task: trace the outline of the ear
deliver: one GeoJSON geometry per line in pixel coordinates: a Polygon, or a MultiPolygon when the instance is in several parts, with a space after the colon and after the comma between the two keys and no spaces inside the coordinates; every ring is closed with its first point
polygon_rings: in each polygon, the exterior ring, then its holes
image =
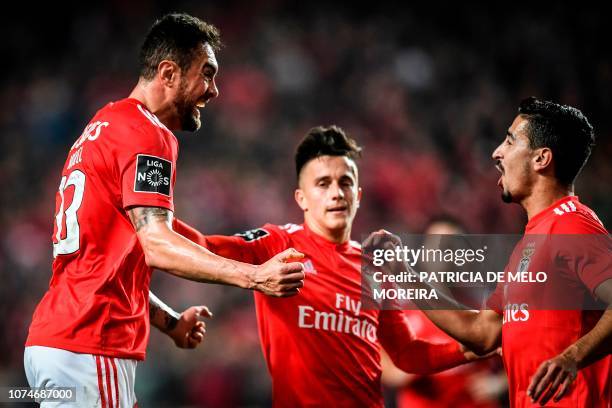
{"type": "Polygon", "coordinates": [[[295,190],[294,195],[295,200],[298,205],[302,210],[303,211],[308,211],[307,201],[304,193],[302,189],[301,191],[299,188],[295,190]]]}
{"type": "Polygon", "coordinates": [[[180,75],[180,69],[176,63],[172,61],[168,60],[162,60],[158,66],[158,76],[162,84],[170,88],[174,87],[178,82],[180,75]]]}
{"type": "Polygon", "coordinates": [[[550,148],[545,147],[543,148],[535,149],[533,161],[534,167],[534,171],[541,172],[548,168],[552,169],[553,154],[550,148]]]}
{"type": "Polygon", "coordinates": [[[356,205],[357,210],[359,208],[362,197],[362,188],[360,187],[359,186],[358,191],[356,205]]]}

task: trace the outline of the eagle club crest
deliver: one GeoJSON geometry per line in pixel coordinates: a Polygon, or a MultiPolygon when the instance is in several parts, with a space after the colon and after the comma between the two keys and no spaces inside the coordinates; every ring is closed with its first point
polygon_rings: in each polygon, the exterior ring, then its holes
{"type": "Polygon", "coordinates": [[[531,259],[531,258],[535,252],[535,243],[533,242],[529,242],[523,249],[522,254],[522,258],[520,259],[518,268],[517,272],[526,272],[528,269],[531,259]]]}
{"type": "Polygon", "coordinates": [[[304,272],[306,273],[317,274],[317,272],[311,260],[307,260],[303,262],[304,268],[304,272]]]}

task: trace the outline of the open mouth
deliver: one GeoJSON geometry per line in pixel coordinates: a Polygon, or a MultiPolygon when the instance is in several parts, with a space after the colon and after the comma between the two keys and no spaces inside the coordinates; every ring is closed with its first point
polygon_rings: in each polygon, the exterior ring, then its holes
{"type": "Polygon", "coordinates": [[[193,116],[199,118],[200,116],[200,112],[197,106],[193,108],[193,116]]]}
{"type": "Polygon", "coordinates": [[[501,174],[497,182],[497,185],[501,187],[502,185],[503,178],[504,174],[504,169],[500,161],[498,161],[495,166],[497,169],[501,174]]]}

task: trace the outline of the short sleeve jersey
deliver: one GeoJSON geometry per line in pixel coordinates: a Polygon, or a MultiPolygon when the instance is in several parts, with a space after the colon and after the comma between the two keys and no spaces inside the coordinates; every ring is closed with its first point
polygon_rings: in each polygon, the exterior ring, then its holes
{"type": "MultiPolygon", "coordinates": [[[[568,196],[558,201],[532,218],[526,226],[524,237],[516,246],[505,269],[508,273],[522,272],[534,274],[541,270],[547,274],[547,281],[537,282],[534,275],[529,282],[521,282],[500,284],[489,301],[489,306],[503,316],[502,335],[503,357],[508,376],[511,406],[519,408],[536,406],[526,394],[531,378],[541,363],[556,356],[591,330],[604,312],[589,305],[596,305],[595,289],[603,282],[612,278],[612,262],[608,233],[593,211],[579,202],[576,196],[568,196]]],[[[612,359],[608,356],[579,371],[578,375],[569,392],[558,402],[549,401],[546,406],[555,407],[609,407],[612,400],[612,359]]]]}
{"type": "Polygon", "coordinates": [[[62,171],[56,202],[53,236],[53,274],[47,291],[35,310],[25,346],[37,345],[60,348],[72,351],[125,358],[144,359],[149,334],[148,297],[151,269],[146,265],[143,252],[126,210],[136,206],[153,206],[173,210],[173,190],[175,181],[178,144],[175,136],[137,99],[124,99],[107,105],[98,111],[71,148],[62,171]]]}

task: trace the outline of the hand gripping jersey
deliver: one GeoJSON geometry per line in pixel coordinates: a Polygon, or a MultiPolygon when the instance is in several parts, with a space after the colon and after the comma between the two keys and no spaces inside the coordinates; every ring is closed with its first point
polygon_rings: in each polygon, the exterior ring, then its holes
{"type": "Polygon", "coordinates": [[[230,237],[220,236],[200,236],[179,221],[174,224],[176,231],[222,256],[259,265],[290,246],[305,254],[305,285],[297,296],[286,298],[275,298],[255,293],[255,300],[260,338],[264,356],[272,377],[274,405],[280,407],[320,406],[325,407],[382,407],[380,347],[384,347],[397,366],[406,371],[424,373],[434,372],[463,363],[465,359],[455,342],[428,343],[415,338],[402,311],[363,310],[361,300],[360,245],[352,241],[341,244],[332,243],[317,235],[303,225],[288,224],[282,227],[268,224],[263,227],[230,237]]]}
{"type": "Polygon", "coordinates": [[[107,105],[97,113],[71,148],[64,166],[57,196],[53,238],[53,273],[48,290],[34,312],[26,346],[47,346],[76,352],[132,359],[144,359],[149,334],[148,293],[151,269],[146,265],[143,252],[125,209],[135,206],[154,206],[173,210],[173,195],[178,147],[176,137],[141,103],[134,99],[125,99],[107,105]]]}
{"type": "MultiPolygon", "coordinates": [[[[600,283],[612,278],[612,260],[607,232],[592,210],[579,202],[577,197],[569,196],[558,201],[532,218],[526,226],[525,235],[515,248],[505,271],[515,272],[526,271],[543,271],[547,273],[547,282],[515,283],[500,284],[489,301],[490,307],[503,315],[502,338],[503,357],[508,376],[511,406],[518,408],[540,406],[532,403],[526,392],[532,377],[541,363],[560,354],[568,347],[591,330],[599,320],[603,311],[581,306],[596,303],[594,292],[600,283]]],[[[608,356],[578,371],[578,375],[569,392],[559,402],[549,401],[547,407],[570,407],[609,408],[612,400],[612,359],[608,356]]]]}

